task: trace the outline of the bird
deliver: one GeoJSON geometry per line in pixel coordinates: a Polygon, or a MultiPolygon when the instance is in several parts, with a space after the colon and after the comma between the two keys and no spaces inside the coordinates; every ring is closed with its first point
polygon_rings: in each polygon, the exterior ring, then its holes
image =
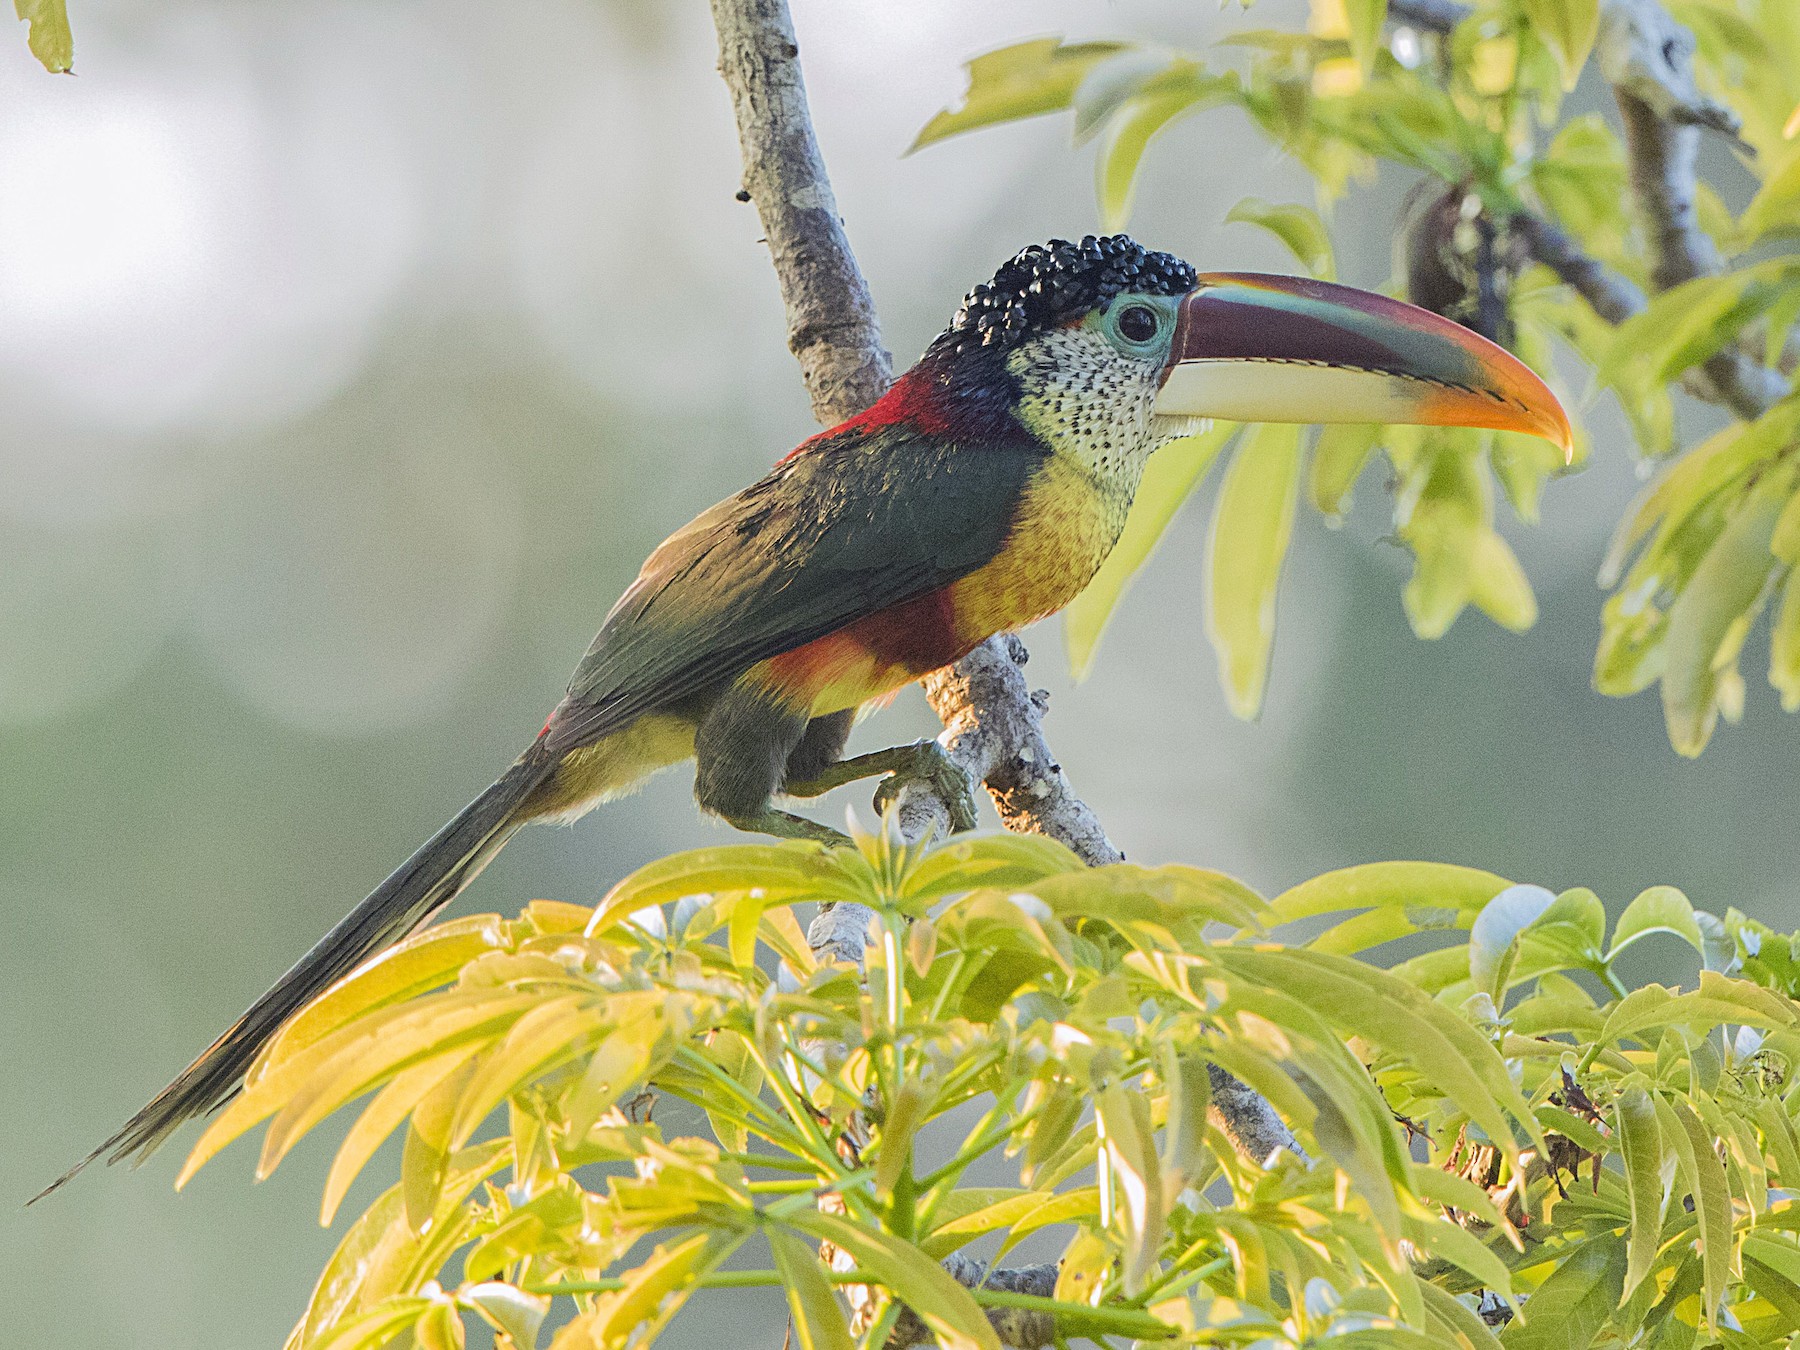
{"type": "Polygon", "coordinates": [[[1163,444],[1199,429],[1208,420],[1443,424],[1526,432],[1570,448],[1570,423],[1551,389],[1511,353],[1450,320],[1378,294],[1303,277],[1198,271],[1185,260],[1116,235],[1025,247],[973,290],[922,355],[869,409],[800,443],[759,480],[701,513],[658,545],[610,612],[540,733],[499,778],[414,852],[154,1098],[40,1198],[97,1158],[141,1161],[182,1125],[231,1099],[262,1048],[304,1005],[443,910],[525,823],[571,821],[670,765],[694,759],[697,805],[743,831],[834,842],[843,836],[777,804],[877,773],[929,778],[962,802],[957,824],[970,824],[967,786],[933,741],[843,758],[856,714],[989,639],[1057,612],[1083,590],[1120,536],[1147,459],[1163,444]]]}

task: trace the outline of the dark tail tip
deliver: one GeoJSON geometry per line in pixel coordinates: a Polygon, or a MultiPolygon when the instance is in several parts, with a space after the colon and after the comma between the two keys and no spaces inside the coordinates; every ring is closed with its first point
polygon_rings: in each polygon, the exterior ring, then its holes
{"type": "Polygon", "coordinates": [[[536,787],[554,772],[556,761],[535,745],[505,774],[429,840],[304,955],[219,1038],[107,1140],[25,1203],[30,1206],[62,1187],[95,1160],[142,1162],[186,1121],[211,1113],[236,1095],[245,1073],[282,1026],[301,1008],[374,955],[402,939],[457,895],[515,829],[514,813],[536,787]]]}

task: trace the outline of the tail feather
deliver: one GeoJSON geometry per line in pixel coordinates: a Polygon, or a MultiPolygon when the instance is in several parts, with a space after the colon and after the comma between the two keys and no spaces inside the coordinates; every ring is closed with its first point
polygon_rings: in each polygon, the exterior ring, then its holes
{"type": "Polygon", "coordinates": [[[213,1111],[234,1096],[256,1055],[297,1011],[366,960],[408,935],[468,885],[523,821],[516,818],[520,806],[555,770],[556,760],[538,744],[422,846],[321,939],[208,1048],[112,1136],[27,1203],[52,1193],[101,1155],[111,1164],[129,1158],[141,1162],[185,1122],[213,1111]]]}

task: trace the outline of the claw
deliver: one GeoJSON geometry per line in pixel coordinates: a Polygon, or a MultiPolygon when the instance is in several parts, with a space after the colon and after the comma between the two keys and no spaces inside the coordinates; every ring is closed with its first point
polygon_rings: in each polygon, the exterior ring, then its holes
{"type": "Polygon", "coordinates": [[[974,829],[977,823],[972,781],[966,771],[954,761],[936,740],[923,740],[907,747],[895,747],[909,762],[897,763],[877,787],[874,797],[874,808],[883,814],[909,782],[925,783],[945,805],[950,817],[951,831],[955,833],[974,829]]]}

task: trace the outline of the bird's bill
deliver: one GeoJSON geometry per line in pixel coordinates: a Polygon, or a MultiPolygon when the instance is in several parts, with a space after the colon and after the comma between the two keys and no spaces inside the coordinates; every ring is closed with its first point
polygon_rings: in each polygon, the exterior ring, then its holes
{"type": "Polygon", "coordinates": [[[1571,424],[1554,394],[1536,374],[1505,349],[1449,319],[1379,294],[1311,279],[1248,273],[1205,273],[1180,305],[1177,329],[1155,408],[1157,414],[1251,422],[1423,424],[1515,431],[1543,437],[1571,454],[1571,424]]]}

